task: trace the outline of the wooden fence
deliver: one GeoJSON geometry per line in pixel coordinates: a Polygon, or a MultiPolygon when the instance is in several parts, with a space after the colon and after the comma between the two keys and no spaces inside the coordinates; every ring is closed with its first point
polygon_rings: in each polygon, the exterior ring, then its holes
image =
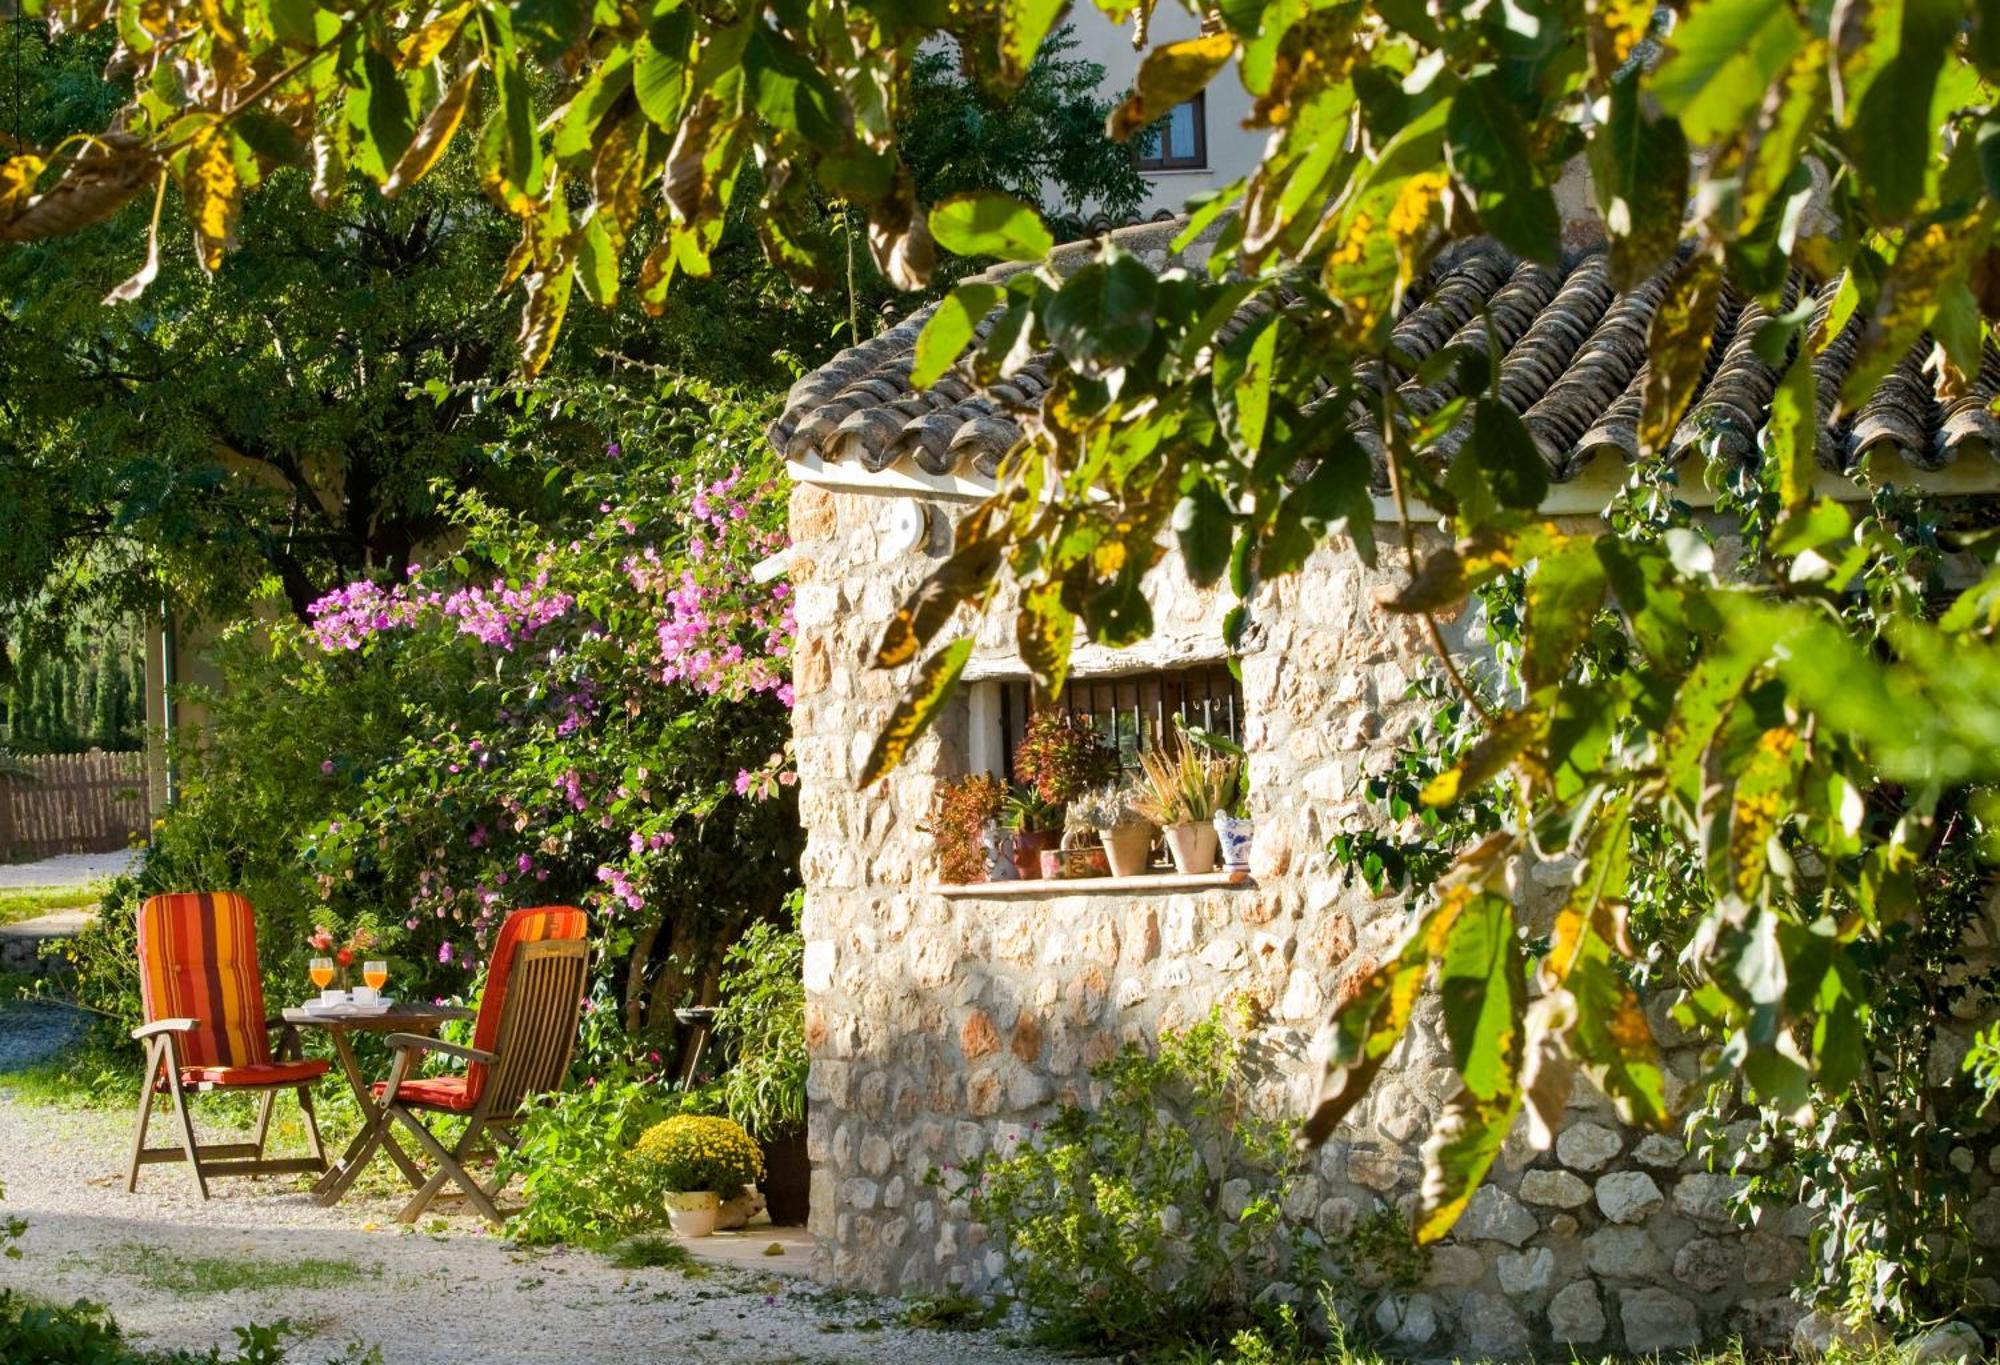
{"type": "Polygon", "coordinates": [[[106,852],[125,848],[149,832],[150,813],[143,753],[94,751],[78,754],[17,757],[31,777],[0,775],[0,861],[77,852],[106,852]]]}

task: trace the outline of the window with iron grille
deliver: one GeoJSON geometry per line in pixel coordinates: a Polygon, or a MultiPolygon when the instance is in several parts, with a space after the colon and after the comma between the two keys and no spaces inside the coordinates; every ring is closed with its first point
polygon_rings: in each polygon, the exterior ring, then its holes
{"type": "MultiPolygon", "coordinates": [[[[1072,677],[1056,704],[1097,732],[1119,753],[1122,766],[1136,771],[1139,751],[1169,732],[1176,715],[1188,726],[1215,732],[1241,744],[1243,708],[1241,685],[1226,663],[1217,662],[1182,668],[1105,677],[1072,677]]],[[[1023,737],[1031,706],[1029,683],[1010,681],[1000,684],[998,714],[1004,772],[1012,775],[1014,751],[1023,737]]]]}

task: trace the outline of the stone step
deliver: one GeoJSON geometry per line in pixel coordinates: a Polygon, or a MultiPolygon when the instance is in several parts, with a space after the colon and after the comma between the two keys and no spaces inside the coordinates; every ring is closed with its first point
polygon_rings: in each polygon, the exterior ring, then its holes
{"type": "Polygon", "coordinates": [[[89,907],[77,907],[53,912],[0,927],[0,970],[44,974],[55,968],[55,962],[43,956],[43,946],[52,940],[74,937],[95,918],[96,911],[89,907]]]}

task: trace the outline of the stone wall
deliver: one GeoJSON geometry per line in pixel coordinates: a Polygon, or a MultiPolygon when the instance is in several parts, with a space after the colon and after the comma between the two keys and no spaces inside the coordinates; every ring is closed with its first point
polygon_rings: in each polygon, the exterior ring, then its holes
{"type": "MultiPolygon", "coordinates": [[[[853,782],[906,677],[867,667],[884,622],[946,544],[941,524],[930,548],[883,563],[878,532],[888,500],[800,486],[791,505],[798,626],[796,736],[807,847],[804,857],[815,1274],[832,1283],[888,1293],[983,1288],[1000,1272],[998,1253],[925,1182],[927,1172],[1019,1139],[1058,1103],[1091,1100],[1089,1068],[1121,1044],[1200,1017],[1216,1004],[1247,997],[1262,1009],[1261,1049],[1283,1063],[1259,1102],[1271,1115],[1298,1113],[1314,1083],[1307,1043],[1331,1007],[1398,934],[1402,903],[1344,883],[1323,852],[1329,834],[1362,811],[1361,780],[1386,766],[1421,714],[1404,693],[1428,656],[1418,625],[1371,608],[1394,570],[1367,571],[1346,547],[1323,546],[1299,576],[1260,589],[1242,671],[1256,838],[1251,884],[1190,892],[1113,896],[1080,892],[1033,899],[937,892],[929,837],[921,830],[936,782],[966,768],[964,711],[949,717],[885,783],[857,792],[853,782]]],[[[1417,1292],[1382,1305],[1379,1325],[1408,1349],[1517,1353],[1544,1346],[1656,1351],[1739,1334],[1759,1343],[1784,1339],[1795,1313],[1784,1295],[1802,1257],[1798,1226],[1738,1232],[1724,1210],[1731,1180],[1696,1169],[1675,1138],[1621,1131],[1602,1099],[1581,1087],[1554,1150],[1537,1154],[1518,1133],[1417,1292]]],[[[1336,1235],[1382,1205],[1415,1203],[1420,1145],[1454,1087],[1433,1000],[1366,1101],[1296,1184],[1287,1213],[1336,1235]]],[[[1223,600],[1190,587],[1170,555],[1152,584],[1162,636],[1174,650],[1214,652],[1223,600]]],[[[1002,608],[982,623],[974,668],[992,674],[1011,664],[1012,615],[1002,608]]],[[[1518,893],[1532,914],[1560,898],[1568,874],[1548,867],[1522,871],[1518,893]]],[[[1661,1012],[1654,1013],[1681,1094],[1691,1087],[1696,1060],[1661,1012]]],[[[1478,648],[1463,622],[1450,624],[1454,647],[1478,648]]],[[[1084,651],[1081,673],[1113,662],[1084,651]]]]}

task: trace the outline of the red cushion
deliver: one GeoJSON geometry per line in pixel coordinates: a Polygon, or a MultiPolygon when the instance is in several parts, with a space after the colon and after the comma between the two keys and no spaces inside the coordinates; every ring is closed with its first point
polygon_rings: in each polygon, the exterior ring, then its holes
{"type": "Polygon", "coordinates": [[[263,1086],[303,1083],[318,1079],[328,1071],[330,1063],[323,1060],[303,1060],[291,1062],[248,1065],[183,1066],[180,1079],[184,1085],[207,1084],[221,1086],[263,1086]]]}
{"type": "MultiPolygon", "coordinates": [[[[398,1087],[397,1100],[401,1102],[422,1107],[455,1111],[470,1111],[478,1098],[472,1093],[466,1076],[441,1076],[406,1080],[398,1087]]],[[[386,1090],[386,1082],[377,1082],[371,1088],[378,1102],[386,1090]]]]}

